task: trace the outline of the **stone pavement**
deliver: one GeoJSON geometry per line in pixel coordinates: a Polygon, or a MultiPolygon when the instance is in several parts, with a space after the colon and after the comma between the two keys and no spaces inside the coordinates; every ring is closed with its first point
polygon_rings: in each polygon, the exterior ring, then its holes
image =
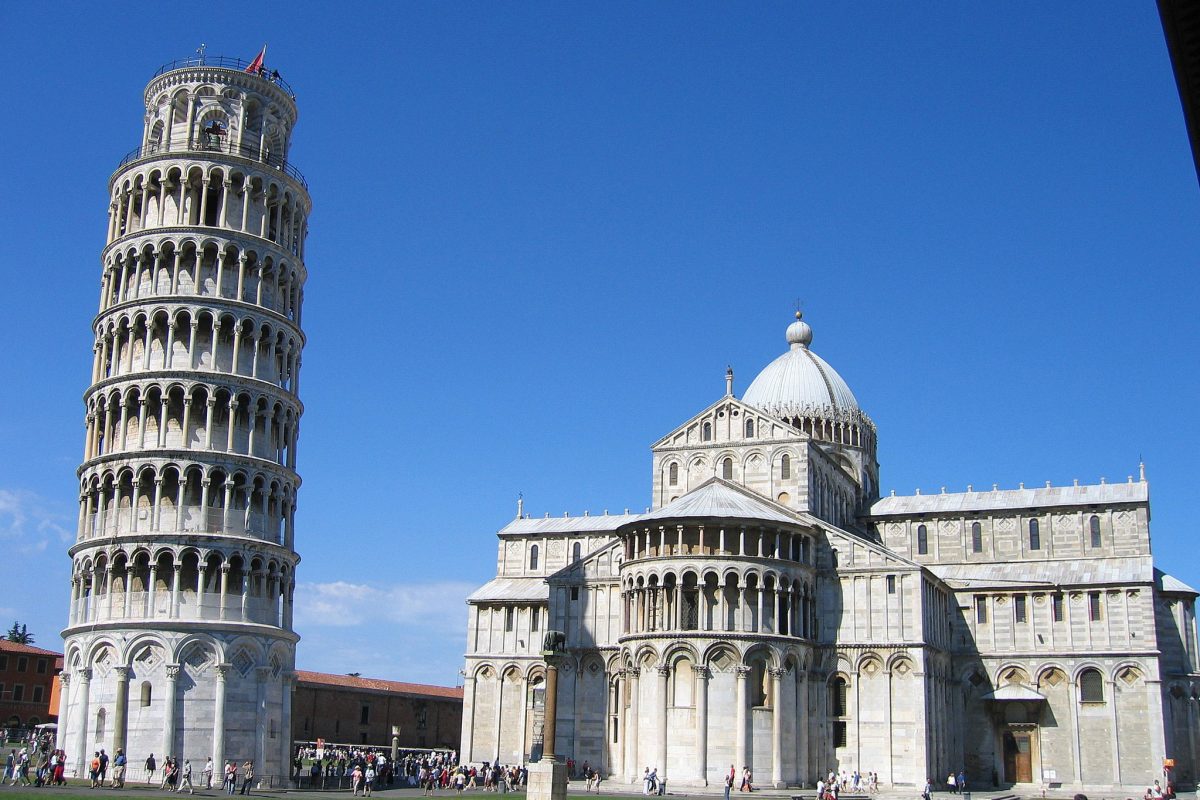
{"type": "MultiPolygon", "coordinates": [[[[63,787],[32,788],[0,786],[0,800],[33,797],[51,798],[56,795],[71,797],[90,796],[112,800],[127,798],[146,800],[180,796],[142,783],[127,784],[122,790],[88,788],[87,782],[75,782],[63,787]]],[[[1072,800],[1075,791],[1022,788],[1015,791],[1006,789],[969,792],[970,800],[1072,800]]],[[[583,781],[571,781],[568,791],[569,800],[617,798],[623,800],[643,795],[638,786],[604,782],[601,794],[585,794],[583,781]]],[[[333,796],[350,794],[348,789],[318,791],[310,790],[263,790],[253,791],[250,796],[278,798],[285,793],[289,800],[329,800],[333,796]]],[[[791,800],[796,797],[813,800],[814,789],[758,789],[752,794],[764,800],[791,800]]],[[[723,793],[723,786],[701,788],[689,787],[667,792],[667,797],[683,800],[688,797],[707,798],[720,797],[723,793]]],[[[919,788],[902,788],[883,790],[871,796],[871,800],[919,800],[919,788]]],[[[376,789],[374,796],[382,798],[423,798],[423,791],[418,788],[376,789]]],[[[480,789],[463,792],[474,800],[500,799],[511,800],[524,800],[524,792],[513,792],[508,795],[497,795],[480,789]]],[[[1140,800],[1140,794],[1110,791],[1089,793],[1088,800],[1140,800]]],[[[226,796],[223,791],[199,789],[194,794],[198,797],[220,798],[226,796]]],[[[968,800],[946,792],[935,792],[934,800],[968,800]]],[[[1194,792],[1179,792],[1178,800],[1200,800],[1194,792]]],[[[459,795],[454,790],[437,791],[434,797],[449,798],[459,795]]],[[[867,795],[842,794],[842,800],[863,800],[867,795]]],[[[732,791],[731,798],[737,797],[749,799],[749,795],[732,791]]]]}

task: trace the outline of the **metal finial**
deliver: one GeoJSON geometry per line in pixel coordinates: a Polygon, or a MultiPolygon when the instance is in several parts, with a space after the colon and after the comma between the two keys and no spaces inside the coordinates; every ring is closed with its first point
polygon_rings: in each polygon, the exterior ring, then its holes
{"type": "Polygon", "coordinates": [[[196,53],[202,65],[204,62],[206,50],[206,44],[202,42],[196,50],[196,53]]]}

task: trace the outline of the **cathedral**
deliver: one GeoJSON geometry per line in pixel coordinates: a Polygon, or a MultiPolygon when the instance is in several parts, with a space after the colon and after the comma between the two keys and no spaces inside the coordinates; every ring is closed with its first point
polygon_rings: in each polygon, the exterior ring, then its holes
{"type": "Polygon", "coordinates": [[[787,350],[759,373],[739,399],[729,372],[724,395],[652,445],[651,504],[646,513],[530,518],[522,512],[498,532],[496,577],[469,596],[462,748],[464,761],[520,763],[540,753],[546,678],[541,646],[546,630],[565,631],[567,653],[559,660],[555,752],[594,766],[610,779],[634,783],[650,767],[674,786],[719,785],[731,768],[749,767],[760,786],[810,786],[829,770],[875,772],[882,786],[918,786],[964,769],[971,784],[1078,789],[1146,786],[1165,775],[1182,786],[1196,783],[1199,680],[1194,590],[1155,567],[1151,556],[1149,490],[1143,473],[1125,482],[880,497],[875,426],[840,375],[811,349],[813,330],[798,314],[786,331],[787,350]]]}

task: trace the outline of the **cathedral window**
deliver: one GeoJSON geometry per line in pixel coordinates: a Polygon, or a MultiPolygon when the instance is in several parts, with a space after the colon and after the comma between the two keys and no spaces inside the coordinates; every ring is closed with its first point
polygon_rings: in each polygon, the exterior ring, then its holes
{"type": "Polygon", "coordinates": [[[712,427],[710,422],[704,422],[702,428],[702,441],[711,441],[712,437],[712,427]]]}
{"type": "Polygon", "coordinates": [[[753,438],[754,434],[754,421],[751,419],[747,419],[745,422],[745,438],[753,438]]]}
{"type": "Polygon", "coordinates": [[[674,486],[678,485],[679,469],[679,464],[674,462],[669,465],[669,485],[674,486]]]}
{"type": "Polygon", "coordinates": [[[785,454],[781,457],[780,474],[781,480],[789,480],[791,477],[791,460],[789,455],[785,454]]]}
{"type": "Polygon", "coordinates": [[[927,526],[922,524],[917,527],[917,554],[924,555],[928,553],[928,539],[927,526]]]}
{"type": "Polygon", "coordinates": [[[504,628],[505,632],[512,632],[514,628],[514,622],[515,612],[513,607],[505,607],[504,628]]]}
{"type": "Polygon", "coordinates": [[[529,570],[538,570],[538,562],[539,550],[538,545],[534,544],[530,549],[529,562],[529,570]]]}
{"type": "Polygon", "coordinates": [[[152,685],[148,680],[141,683],[140,692],[140,703],[142,707],[147,707],[151,705],[152,695],[152,685]]]}
{"type": "Polygon", "coordinates": [[[570,588],[570,599],[573,601],[578,601],[579,597],[579,587],[575,586],[570,588]]]}
{"type": "Polygon", "coordinates": [[[1064,617],[1063,614],[1063,595],[1060,593],[1056,593],[1051,596],[1052,608],[1052,617],[1054,622],[1062,622],[1064,617]]]}
{"type": "Polygon", "coordinates": [[[1023,623],[1027,621],[1027,613],[1026,596],[1022,594],[1014,596],[1014,605],[1015,621],[1018,623],[1023,623]]]}
{"type": "Polygon", "coordinates": [[[1098,669],[1085,669],[1079,677],[1080,702],[1085,703],[1104,703],[1104,696],[1103,679],[1098,669]]]}
{"type": "Polygon", "coordinates": [[[971,545],[973,553],[982,553],[982,532],[981,523],[977,521],[972,523],[971,528],[971,532],[972,540],[971,545]]]}
{"type": "Polygon", "coordinates": [[[1031,519],[1028,524],[1029,536],[1029,548],[1031,551],[1036,550],[1040,550],[1040,527],[1037,519],[1031,519]]]}
{"type": "Polygon", "coordinates": [[[733,476],[733,462],[731,458],[727,458],[722,461],[722,478],[726,480],[732,480],[733,476]]]}
{"type": "Polygon", "coordinates": [[[845,747],[847,743],[847,724],[844,718],[847,713],[847,681],[841,677],[836,677],[829,686],[829,715],[833,718],[832,727],[833,747],[845,747]]]}
{"type": "Polygon", "coordinates": [[[540,627],[540,607],[533,607],[531,610],[531,619],[530,630],[534,632],[538,631],[540,627]]]}
{"type": "Polygon", "coordinates": [[[893,575],[887,575],[886,578],[886,590],[888,594],[896,594],[896,577],[893,575]]]}
{"type": "Polygon", "coordinates": [[[1092,515],[1089,520],[1089,524],[1092,548],[1098,548],[1102,546],[1100,519],[1097,515],[1092,515]]]}
{"type": "Polygon", "coordinates": [[[986,595],[976,595],[974,599],[976,621],[979,625],[987,623],[988,619],[987,598],[986,595]]]}
{"type": "Polygon", "coordinates": [[[581,542],[575,542],[572,546],[572,561],[577,562],[581,560],[581,542]]]}
{"type": "Polygon", "coordinates": [[[1089,619],[1092,621],[1098,621],[1102,619],[1101,596],[1101,592],[1089,592],[1089,619]]]}

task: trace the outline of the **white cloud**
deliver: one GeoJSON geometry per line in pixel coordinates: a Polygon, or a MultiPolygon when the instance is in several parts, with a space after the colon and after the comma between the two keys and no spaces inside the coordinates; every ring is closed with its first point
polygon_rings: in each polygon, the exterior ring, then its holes
{"type": "Polygon", "coordinates": [[[364,676],[443,685],[457,685],[462,667],[466,636],[466,596],[476,587],[471,583],[450,581],[414,582],[378,585],[338,581],[297,584],[295,628],[301,635],[297,667],[336,673],[361,672],[364,676]]]}
{"type": "Polygon", "coordinates": [[[348,627],[377,624],[382,621],[404,625],[441,627],[450,624],[457,632],[465,632],[466,613],[465,598],[475,587],[470,583],[446,581],[421,583],[413,582],[381,586],[337,581],[325,583],[299,583],[296,589],[296,627],[348,627]]]}
{"type": "Polygon", "coordinates": [[[27,555],[44,552],[50,543],[65,544],[73,540],[74,534],[70,528],[72,521],[69,516],[54,508],[46,499],[31,491],[20,489],[0,489],[0,544],[4,549],[27,555]]]}

